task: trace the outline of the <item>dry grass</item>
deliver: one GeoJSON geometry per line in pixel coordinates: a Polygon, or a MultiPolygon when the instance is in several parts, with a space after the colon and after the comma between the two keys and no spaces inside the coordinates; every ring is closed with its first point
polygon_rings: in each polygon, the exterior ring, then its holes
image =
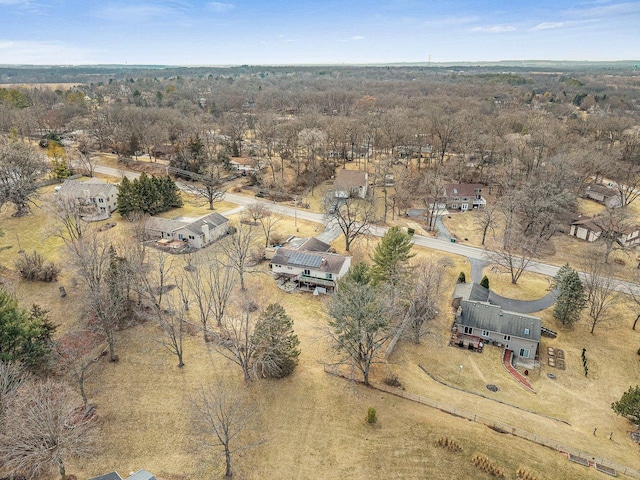
{"type": "MultiPolygon", "coordinates": [[[[189,337],[185,344],[185,367],[178,370],[176,359],[156,343],[160,333],[150,322],[119,333],[117,348],[121,360],[116,365],[101,361],[86,386],[91,401],[97,404],[101,420],[100,452],[92,458],[70,464],[68,470],[83,479],[115,469],[125,472],[144,468],[165,479],[205,478],[199,466],[212,455],[202,455],[190,418],[190,398],[201,385],[213,385],[220,378],[236,386],[259,402],[259,429],[251,436],[265,440],[262,445],[238,458],[236,475],[240,478],[408,478],[450,479],[455,478],[492,478],[471,465],[468,455],[452,455],[433,445],[441,437],[454,436],[464,451],[488,456],[512,476],[522,467],[553,479],[601,479],[600,473],[571,463],[553,451],[415,403],[352,384],[324,373],[322,362],[332,357],[323,332],[327,322],[326,297],[281,292],[271,279],[266,262],[247,280],[253,296],[261,302],[281,302],[293,319],[301,344],[300,364],[292,376],[282,380],[242,383],[239,367],[229,363],[197,337],[189,337]],[[378,423],[371,427],[364,421],[368,406],[377,409],[378,423]]],[[[634,314],[620,303],[611,322],[598,327],[592,336],[586,321],[568,329],[556,323],[550,310],[540,313],[544,324],[560,333],[556,340],[543,339],[542,350],[549,346],[565,349],[567,370],[562,371],[546,366],[546,352],[542,356],[542,367],[529,377],[537,394],[529,393],[510,377],[500,363],[500,349],[487,346],[482,354],[447,346],[452,319],[449,303],[455,279],[461,269],[470,274],[467,260],[447,254],[453,265],[446,270],[440,313],[429,325],[421,346],[401,341],[388,364],[374,366],[373,381],[395,374],[408,391],[482,415],[638,469],[637,447],[627,436],[632,424],[614,414],[609,405],[640,378],[640,363],[635,352],[640,344],[640,333],[630,329],[634,314]],[[441,385],[424,374],[417,365],[422,364],[441,381],[568,421],[568,425],[441,385]],[[585,378],[580,359],[581,348],[586,348],[590,375],[585,378]],[[485,387],[490,382],[501,390],[491,394],[485,387]],[[555,381],[546,377],[549,371],[557,374],[555,381]],[[593,427],[598,427],[599,436],[592,436],[593,427]],[[613,441],[607,439],[609,430],[614,432],[613,441]]],[[[24,305],[37,300],[49,309],[62,334],[78,325],[81,305],[66,273],[61,279],[70,296],[61,300],[57,294],[57,284],[19,284],[18,290],[24,305]]],[[[305,236],[317,235],[321,226],[298,220],[298,233],[291,218],[278,223],[277,231],[305,236]]],[[[16,231],[40,236],[36,213],[17,226],[12,225],[6,241],[16,231]]],[[[363,238],[353,248],[354,258],[366,259],[378,239],[363,238]]],[[[8,212],[0,213],[0,224],[7,231],[8,212]]],[[[416,248],[417,257],[436,254],[426,249],[416,248]]],[[[338,238],[334,244],[341,250],[344,239],[338,238]]],[[[526,281],[537,285],[537,278],[526,281]]],[[[493,277],[492,288],[499,287],[493,277]]]]}
{"type": "MultiPolygon", "coordinates": [[[[280,301],[294,320],[302,351],[299,366],[291,377],[277,381],[256,381],[246,385],[242,383],[240,371],[195,337],[186,341],[185,369],[177,369],[175,359],[153,342],[158,333],[151,324],[143,325],[122,333],[119,339],[120,363],[101,364],[88,385],[91,399],[97,403],[102,420],[101,454],[67,469],[84,478],[116,468],[124,472],[144,467],[162,478],[205,477],[199,466],[203,459],[190,423],[189,397],[202,385],[211,385],[221,377],[257,400],[260,412],[258,431],[252,437],[263,439],[265,444],[237,459],[238,478],[381,478],[385,477],[449,479],[453,470],[458,478],[483,478],[464,455],[445,455],[433,446],[437,439],[454,432],[465,451],[482,452],[513,472],[522,464],[536,471],[554,472],[553,478],[567,479],[596,478],[592,471],[570,464],[561,456],[516,438],[499,434],[486,428],[392,396],[347,383],[324,373],[322,363],[330,355],[321,331],[326,321],[326,298],[302,294],[286,294],[278,290],[268,276],[261,274],[250,279],[252,289],[271,301],[280,301]],[[374,427],[364,421],[368,406],[376,408],[379,420],[374,427]]],[[[412,362],[396,368],[413,372],[412,362]]],[[[387,369],[377,366],[376,375],[384,375],[387,369]]],[[[431,387],[422,376],[423,386],[431,387]]],[[[435,347],[430,342],[427,351],[435,347]]]]}
{"type": "MultiPolygon", "coordinates": [[[[463,213],[452,213],[443,217],[443,222],[445,226],[457,241],[457,242],[482,247],[481,243],[482,239],[482,231],[478,228],[476,219],[478,215],[477,211],[468,211],[463,213]]],[[[487,234],[487,239],[491,238],[491,230],[487,234]]]]}
{"type": "Polygon", "coordinates": [[[515,286],[511,281],[511,277],[510,273],[501,271],[493,265],[483,270],[483,274],[489,278],[490,288],[497,294],[508,298],[512,298],[522,300],[532,300],[540,298],[549,293],[551,286],[551,278],[541,274],[525,271],[521,276],[515,286]]]}

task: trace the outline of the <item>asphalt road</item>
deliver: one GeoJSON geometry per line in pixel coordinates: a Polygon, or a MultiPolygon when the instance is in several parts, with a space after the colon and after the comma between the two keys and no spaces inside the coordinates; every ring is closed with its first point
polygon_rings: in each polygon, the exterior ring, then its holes
{"type": "MultiPolygon", "coordinates": [[[[225,200],[242,206],[247,206],[257,202],[267,205],[274,212],[284,215],[322,224],[327,224],[324,214],[309,211],[305,209],[289,207],[260,199],[229,193],[225,193],[225,200]]],[[[483,249],[430,237],[421,236],[416,234],[412,237],[416,245],[440,251],[463,256],[473,260],[490,261],[488,253],[483,249]]],[[[556,275],[560,267],[539,262],[531,262],[525,270],[554,277],[556,275]]],[[[141,176],[136,172],[126,171],[104,166],[96,166],[95,171],[101,173],[117,177],[124,175],[131,179],[141,176]]],[[[629,281],[617,281],[616,290],[627,293],[631,291],[636,295],[640,295],[640,285],[629,281]]],[[[384,235],[388,229],[388,227],[372,226],[370,230],[371,234],[380,237],[384,235]]],[[[190,191],[188,184],[176,183],[181,190],[188,192],[190,191]]]]}

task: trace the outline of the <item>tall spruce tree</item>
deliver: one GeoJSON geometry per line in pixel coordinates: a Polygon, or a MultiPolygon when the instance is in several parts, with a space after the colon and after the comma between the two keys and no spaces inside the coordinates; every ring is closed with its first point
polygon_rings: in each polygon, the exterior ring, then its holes
{"type": "Polygon", "coordinates": [[[139,178],[131,181],[124,177],[119,187],[117,201],[118,211],[121,215],[125,216],[133,212],[140,212],[152,215],[174,208],[178,208],[182,206],[183,202],[176,184],[169,176],[162,177],[148,176],[143,172],[139,178]]]}
{"type": "Polygon", "coordinates": [[[291,374],[297,364],[300,351],[298,347],[300,342],[293,330],[293,321],[286,313],[285,309],[279,304],[270,304],[262,311],[255,328],[253,336],[253,342],[255,346],[255,357],[253,368],[257,375],[262,377],[281,378],[291,374]]]}
{"type": "Polygon", "coordinates": [[[409,234],[401,230],[400,227],[394,226],[387,231],[376,247],[371,257],[374,263],[370,271],[370,275],[374,283],[388,282],[394,285],[401,283],[408,273],[408,261],[416,254],[411,252],[413,245],[411,237],[409,234]]]}
{"type": "Polygon", "coordinates": [[[571,325],[579,320],[582,310],[587,306],[587,301],[584,287],[580,279],[577,271],[573,269],[566,263],[558,272],[554,278],[556,282],[556,287],[559,291],[557,302],[553,312],[554,318],[558,319],[564,324],[571,325]]]}

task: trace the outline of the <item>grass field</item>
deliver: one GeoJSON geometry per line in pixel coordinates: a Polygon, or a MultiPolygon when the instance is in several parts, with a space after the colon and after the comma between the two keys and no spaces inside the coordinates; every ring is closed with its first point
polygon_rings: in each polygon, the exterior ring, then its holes
{"type": "MultiPolygon", "coordinates": [[[[203,478],[212,473],[201,471],[203,457],[190,424],[189,397],[202,385],[213,384],[222,378],[256,400],[260,409],[256,430],[250,438],[263,440],[264,444],[238,458],[237,478],[433,478],[437,479],[458,478],[491,478],[469,464],[473,453],[486,454],[513,476],[521,465],[542,478],[598,478],[597,471],[574,465],[557,453],[473,423],[327,375],[322,365],[331,355],[322,331],[326,321],[326,298],[304,294],[285,294],[277,289],[267,274],[252,275],[249,288],[258,289],[261,297],[281,302],[294,320],[302,351],[299,366],[291,377],[277,381],[256,381],[244,385],[238,366],[229,363],[197,337],[190,337],[185,346],[185,368],[177,369],[176,360],[154,342],[158,332],[150,323],[122,332],[118,345],[121,361],[117,364],[102,363],[88,383],[89,396],[98,406],[102,421],[101,455],[68,468],[82,478],[116,468],[122,472],[144,468],[164,479],[203,478]],[[433,445],[440,436],[455,438],[465,450],[455,455],[433,445]],[[369,406],[377,409],[379,422],[371,427],[363,421],[369,406]]],[[[379,381],[393,371],[407,390],[503,421],[515,423],[562,442],[575,441],[577,447],[627,463],[634,463],[635,448],[623,431],[630,426],[602,408],[601,402],[613,395],[608,390],[580,399],[580,389],[568,395],[567,390],[596,386],[598,379],[582,380],[575,361],[568,361],[570,369],[552,384],[542,373],[533,379],[538,396],[524,391],[506,373],[499,362],[499,350],[487,348],[482,355],[443,346],[451,319],[447,312],[431,325],[422,345],[401,344],[388,365],[375,366],[374,379],[379,381]],[[426,364],[432,373],[442,379],[475,391],[489,393],[483,386],[490,381],[500,386],[497,398],[568,419],[575,425],[569,428],[555,422],[440,386],[417,368],[417,363],[426,364]],[[615,427],[614,442],[589,434],[596,423],[602,431],[615,427]],[[459,364],[465,367],[461,376],[457,377],[459,364]]],[[[587,348],[595,364],[601,352],[587,348]]],[[[457,268],[451,267],[447,282],[453,282],[457,268]]],[[[583,339],[582,330],[571,333],[583,339]]],[[[567,350],[568,358],[573,358],[574,350],[567,350]]]]}
{"type": "MultiPolygon", "coordinates": [[[[514,479],[516,470],[522,466],[541,479],[601,479],[603,474],[569,462],[561,454],[512,436],[373,389],[366,388],[326,374],[323,365],[333,357],[325,335],[328,297],[281,292],[272,280],[266,261],[248,279],[249,291],[258,303],[280,302],[292,318],[301,343],[300,363],[291,377],[280,380],[260,380],[244,384],[239,367],[227,361],[198,335],[188,336],[185,345],[185,368],[177,369],[177,359],[160,346],[158,328],[148,322],[118,333],[116,349],[121,361],[115,364],[100,360],[87,382],[88,399],[97,405],[101,431],[97,455],[70,464],[66,470],[82,479],[117,469],[121,474],[145,468],[164,480],[181,480],[222,476],[220,458],[209,471],[202,468],[213,455],[204,451],[192,425],[190,400],[200,387],[222,380],[255,400],[259,413],[250,440],[263,440],[259,447],[238,455],[236,477],[249,479],[402,478],[411,479],[494,478],[474,468],[469,459],[477,453],[486,455],[514,479]],[[455,439],[464,449],[456,455],[434,445],[443,435],[455,439]],[[368,426],[364,420],[368,407],[377,408],[379,423],[368,426]]],[[[374,383],[396,374],[405,390],[507,424],[640,470],[638,447],[627,435],[633,425],[614,414],[609,405],[640,378],[640,364],[636,352],[640,344],[640,333],[630,329],[636,313],[620,300],[609,322],[598,326],[593,336],[586,321],[569,328],[556,323],[550,309],[540,313],[544,325],[559,332],[558,339],[542,339],[541,367],[529,376],[536,393],[532,394],[515,382],[500,364],[500,349],[487,346],[481,354],[447,346],[452,319],[449,303],[454,284],[460,270],[470,275],[468,260],[448,254],[440,313],[429,325],[420,345],[402,341],[387,362],[373,366],[374,383]],[[570,425],[442,385],[424,374],[418,364],[447,384],[567,421],[570,425]],[[546,365],[546,346],[565,349],[567,368],[564,372],[546,365]],[[589,365],[589,377],[585,377],[580,356],[585,347],[589,365]],[[489,383],[499,386],[496,394],[485,389],[489,383]]],[[[37,302],[49,309],[52,320],[60,325],[58,336],[81,324],[82,300],[70,274],[65,270],[57,284],[15,283],[22,306],[37,302]],[[58,285],[67,287],[68,297],[58,296],[58,285]]],[[[19,248],[40,250],[48,259],[61,260],[60,243],[48,234],[46,210],[35,208],[32,216],[14,220],[8,211],[0,212],[0,226],[6,232],[0,243],[16,245],[0,254],[0,265],[10,265],[19,248]]],[[[519,292],[513,291],[508,279],[489,271],[491,286],[500,294],[534,299],[546,293],[548,278],[524,274],[519,292]]],[[[286,218],[277,225],[278,233],[304,236],[318,235],[320,225],[286,218]]],[[[367,260],[378,239],[364,237],[353,245],[354,260],[367,260]]],[[[169,217],[207,214],[206,206],[185,201],[185,208],[168,213],[169,217]]],[[[416,258],[441,254],[416,247],[416,258]]],[[[333,243],[338,251],[345,249],[342,236],[333,243]]],[[[219,204],[215,210],[221,212],[234,205],[219,204]]]]}

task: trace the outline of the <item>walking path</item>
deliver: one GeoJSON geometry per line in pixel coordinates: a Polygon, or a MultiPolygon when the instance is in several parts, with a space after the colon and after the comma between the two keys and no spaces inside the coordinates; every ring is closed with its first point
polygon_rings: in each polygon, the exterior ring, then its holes
{"type": "Polygon", "coordinates": [[[524,376],[518,371],[514,368],[511,362],[513,353],[510,349],[505,348],[503,354],[502,363],[506,370],[522,385],[526,388],[533,393],[536,393],[532,386],[524,376]]]}

